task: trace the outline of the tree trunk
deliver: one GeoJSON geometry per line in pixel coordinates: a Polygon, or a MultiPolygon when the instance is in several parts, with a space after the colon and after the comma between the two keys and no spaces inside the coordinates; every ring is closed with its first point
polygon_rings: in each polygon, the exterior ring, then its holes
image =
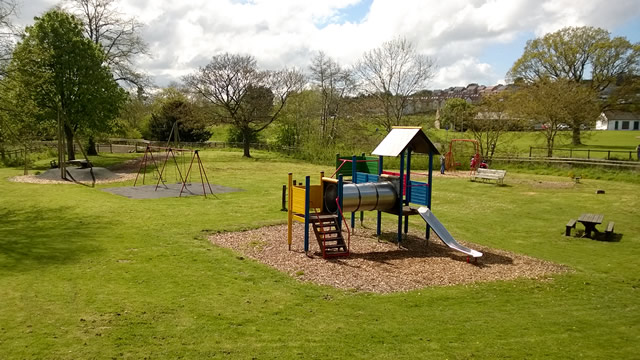
{"type": "Polygon", "coordinates": [[[86,150],[87,155],[97,156],[98,155],[98,151],[97,150],[95,140],[93,136],[89,136],[87,150],[86,150]]]}
{"type": "Polygon", "coordinates": [[[572,144],[575,145],[581,145],[581,131],[579,126],[574,126],[572,130],[573,131],[572,138],[572,144]]]}
{"type": "Polygon", "coordinates": [[[243,156],[249,158],[251,158],[250,151],[250,141],[251,137],[249,132],[247,130],[243,130],[243,148],[244,152],[243,156]]]}
{"type": "Polygon", "coordinates": [[[553,139],[549,138],[547,140],[547,157],[552,157],[553,151],[553,139]]]}
{"type": "Polygon", "coordinates": [[[74,144],[73,142],[74,138],[72,130],[67,126],[65,124],[64,129],[64,131],[66,139],[67,153],[68,157],[67,160],[75,160],[74,144]]]}

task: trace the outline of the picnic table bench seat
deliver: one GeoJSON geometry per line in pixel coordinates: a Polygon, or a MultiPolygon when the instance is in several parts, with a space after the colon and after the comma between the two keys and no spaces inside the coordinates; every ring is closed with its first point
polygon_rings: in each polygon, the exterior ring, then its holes
{"type": "Polygon", "coordinates": [[[566,236],[571,236],[571,229],[575,229],[576,225],[576,221],[575,219],[571,219],[566,225],[565,237],[566,236]]]}
{"type": "Polygon", "coordinates": [[[607,240],[610,240],[613,234],[614,229],[614,225],[615,225],[613,221],[610,221],[607,226],[606,230],[605,231],[605,235],[607,240]]]}
{"type": "Polygon", "coordinates": [[[506,170],[486,169],[481,168],[471,175],[471,181],[475,181],[476,179],[489,180],[495,180],[497,184],[503,184],[503,181],[506,174],[506,170]]]}

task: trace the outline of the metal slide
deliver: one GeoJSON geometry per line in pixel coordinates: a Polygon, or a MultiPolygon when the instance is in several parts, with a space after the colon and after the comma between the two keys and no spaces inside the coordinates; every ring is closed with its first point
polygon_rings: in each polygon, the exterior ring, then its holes
{"type": "Polygon", "coordinates": [[[446,229],[438,219],[432,213],[429,208],[425,207],[420,207],[418,210],[421,216],[447,246],[455,250],[459,251],[475,258],[481,257],[483,254],[480,252],[466,247],[458,243],[446,229]]]}

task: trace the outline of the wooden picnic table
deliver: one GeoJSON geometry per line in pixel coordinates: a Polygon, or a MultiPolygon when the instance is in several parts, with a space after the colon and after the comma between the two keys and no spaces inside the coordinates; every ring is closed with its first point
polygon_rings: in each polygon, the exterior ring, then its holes
{"type": "Polygon", "coordinates": [[[585,213],[579,216],[577,221],[582,223],[585,228],[585,236],[590,238],[592,231],[598,232],[595,226],[603,222],[604,215],[600,214],[595,214],[585,213]]]}

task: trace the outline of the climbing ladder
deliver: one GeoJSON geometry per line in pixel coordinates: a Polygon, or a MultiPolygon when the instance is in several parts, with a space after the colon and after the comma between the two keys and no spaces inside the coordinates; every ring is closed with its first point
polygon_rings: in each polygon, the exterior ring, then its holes
{"type": "Polygon", "coordinates": [[[349,256],[349,250],[338,224],[338,219],[337,215],[314,214],[309,217],[317,240],[324,258],[344,256],[349,256]]]}

